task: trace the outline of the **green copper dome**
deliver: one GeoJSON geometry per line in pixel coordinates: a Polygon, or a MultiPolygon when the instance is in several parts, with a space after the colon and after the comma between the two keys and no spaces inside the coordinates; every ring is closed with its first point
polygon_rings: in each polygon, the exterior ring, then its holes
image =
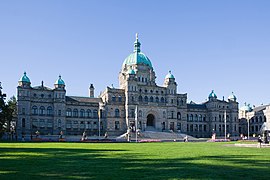
{"type": "Polygon", "coordinates": [[[31,83],[29,78],[27,76],[25,71],[24,74],[20,79],[19,82],[22,82],[31,83]]]}
{"type": "Polygon", "coordinates": [[[65,83],[62,79],[60,74],[59,77],[59,78],[60,79],[56,80],[55,85],[65,85],[65,83]]]}
{"type": "Polygon", "coordinates": [[[171,72],[172,71],[169,71],[165,78],[166,79],[175,79],[175,78],[171,72]]]}
{"type": "Polygon", "coordinates": [[[127,65],[142,64],[146,65],[152,68],[152,64],[149,58],[144,54],[140,51],[140,45],[141,45],[139,41],[138,40],[138,36],[136,33],[136,41],[134,43],[134,52],[129,55],[124,61],[123,66],[127,65]]]}
{"type": "Polygon", "coordinates": [[[211,90],[213,91],[209,94],[209,98],[217,98],[217,96],[214,92],[214,90],[211,90]]]}
{"type": "Polygon", "coordinates": [[[237,99],[233,92],[232,93],[228,98],[228,99],[232,101],[236,101],[237,99]]]}
{"type": "Polygon", "coordinates": [[[248,112],[251,112],[252,111],[252,107],[250,107],[250,104],[246,104],[246,102],[244,106],[240,108],[240,110],[248,112]]]}
{"type": "Polygon", "coordinates": [[[134,74],[136,74],[134,70],[131,68],[128,70],[128,74],[136,75],[134,74]]]}

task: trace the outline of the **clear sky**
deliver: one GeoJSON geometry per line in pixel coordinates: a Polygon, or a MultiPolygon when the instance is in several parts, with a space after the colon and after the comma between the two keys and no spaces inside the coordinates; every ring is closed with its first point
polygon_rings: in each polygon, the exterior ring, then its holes
{"type": "Polygon", "coordinates": [[[33,85],[40,85],[42,80],[46,86],[52,87],[60,73],[66,84],[67,95],[88,96],[89,83],[93,83],[96,89],[96,95],[112,84],[118,88],[118,74],[124,60],[133,50],[133,43],[135,39],[135,33],[138,32],[142,51],[150,58],[157,76],[157,84],[161,85],[168,70],[172,70],[178,84],[178,93],[188,93],[188,99],[200,103],[204,101],[213,88],[219,98],[228,97],[233,90],[241,106],[246,102],[257,105],[270,103],[270,0],[264,0],[222,0],[218,1],[214,0],[138,0],[134,1],[122,0],[109,1],[105,0],[45,0],[41,1],[19,0],[0,0],[0,79],[4,91],[10,96],[15,95],[18,81],[25,70],[33,85]]]}

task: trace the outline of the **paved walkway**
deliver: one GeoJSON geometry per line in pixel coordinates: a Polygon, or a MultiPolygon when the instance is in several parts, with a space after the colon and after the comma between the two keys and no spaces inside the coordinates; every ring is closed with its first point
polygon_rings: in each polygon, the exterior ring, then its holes
{"type": "MultiPolygon", "coordinates": [[[[234,144],[234,146],[239,147],[251,147],[258,148],[258,144],[234,144]]],[[[262,148],[270,148],[270,144],[263,144],[262,142],[261,147],[262,148]]]]}

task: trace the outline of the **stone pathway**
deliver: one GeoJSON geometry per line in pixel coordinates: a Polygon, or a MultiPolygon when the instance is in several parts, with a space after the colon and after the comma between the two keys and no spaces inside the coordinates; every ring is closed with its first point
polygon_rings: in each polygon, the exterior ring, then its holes
{"type": "MultiPolygon", "coordinates": [[[[249,147],[258,148],[258,144],[235,144],[232,146],[241,147],[249,147]]],[[[261,144],[261,148],[270,148],[270,144],[261,144]]]]}

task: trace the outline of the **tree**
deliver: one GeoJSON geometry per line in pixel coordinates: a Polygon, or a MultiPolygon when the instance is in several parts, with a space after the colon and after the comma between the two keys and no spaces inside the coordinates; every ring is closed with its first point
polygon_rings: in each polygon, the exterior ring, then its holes
{"type": "Polygon", "coordinates": [[[10,133],[10,132],[14,133],[15,131],[15,124],[17,124],[13,121],[16,116],[17,112],[17,101],[15,97],[13,95],[7,103],[5,102],[6,96],[6,94],[3,94],[2,91],[1,82],[0,85],[0,136],[1,138],[5,131],[6,132],[10,133]]]}
{"type": "Polygon", "coordinates": [[[3,94],[2,91],[1,81],[0,84],[0,136],[1,138],[4,132],[5,119],[6,106],[5,102],[6,94],[3,94]]]}

